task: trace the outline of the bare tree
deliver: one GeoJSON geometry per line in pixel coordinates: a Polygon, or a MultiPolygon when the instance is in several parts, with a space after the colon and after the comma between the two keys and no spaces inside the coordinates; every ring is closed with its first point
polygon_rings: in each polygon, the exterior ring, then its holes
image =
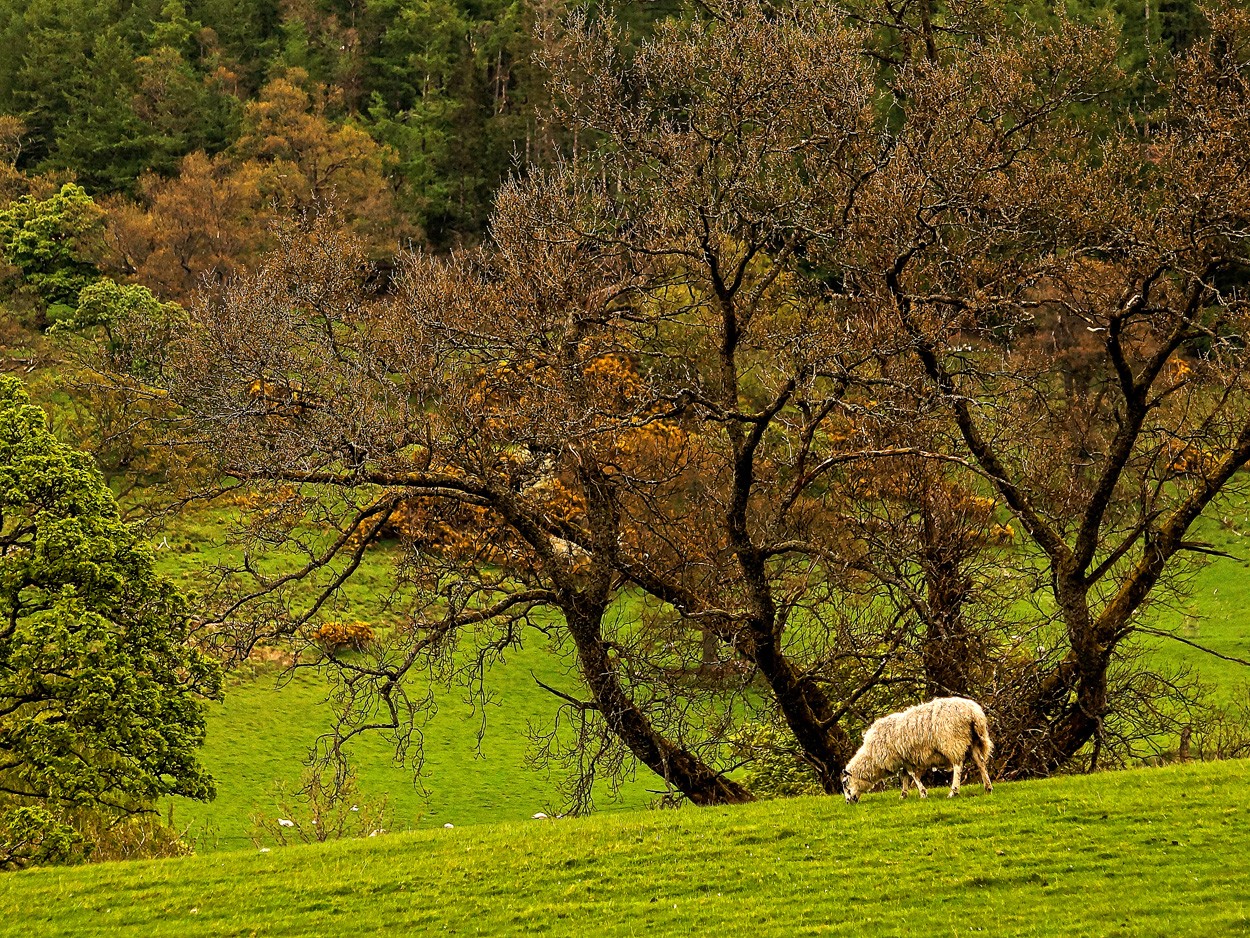
{"type": "Polygon", "coordinates": [[[863,300],[898,324],[932,397],[940,402],[970,470],[990,484],[1038,551],[1065,634],[1066,651],[1015,704],[1014,731],[1002,752],[1003,771],[1014,774],[1053,772],[1100,734],[1112,707],[1106,675],[1148,601],[1186,557],[1208,549],[1188,533],[1205,509],[1230,488],[1250,455],[1244,352],[1246,249],[1250,178],[1246,162],[1247,16],[1239,10],[1214,14],[1211,35],[1178,62],[1166,121],[1150,138],[1121,127],[1095,147],[1066,107],[1099,83],[1089,69],[1108,57],[1057,36],[1039,74],[1023,61],[982,77],[989,97],[965,99],[953,65],[920,64],[900,73],[910,108],[929,117],[898,145],[908,156],[881,175],[882,188],[864,199],[862,258],[852,279],[863,300]]]}
{"type": "Polygon", "coordinates": [[[879,22],[805,8],[780,11],[747,2],[693,23],[662,25],[627,57],[613,22],[579,17],[543,39],[560,133],[578,144],[569,159],[510,182],[499,194],[488,246],[449,258],[406,256],[389,292],[378,295],[359,247],[324,217],[284,231],[270,260],[198,304],[156,373],[183,420],[178,432],[205,445],[225,480],[271,493],[253,516],[252,545],[295,549],[304,561],[278,575],[251,561],[225,576],[218,619],[243,652],[263,636],[306,636],[327,613],[375,540],[399,530],[409,543],[395,600],[404,620],[365,657],[329,655],[341,679],[344,737],[381,728],[407,746],[431,695],[407,696],[419,671],[463,682],[483,696],[485,669],[540,628],[575,661],[583,693],[551,688],[563,709],[542,750],[573,763],[572,800],[584,806],[594,777],[639,761],[696,804],[751,798],[732,776],[731,726],[745,714],[781,718],[825,791],[836,791],[856,727],[882,707],[926,693],[972,693],[990,700],[1006,774],[1054,772],[1103,733],[1117,700],[1108,673],[1137,701],[1148,684],[1123,647],[1148,599],[1173,589],[1178,560],[1202,548],[1187,532],[1250,457],[1243,332],[1248,204],[1245,14],[1224,14],[1178,68],[1170,121],[1150,139],[1091,116],[1090,105],[1121,80],[1106,38],[1063,22],[1048,30],[961,20],[947,8],[900,54],[882,48],[879,22]]]}

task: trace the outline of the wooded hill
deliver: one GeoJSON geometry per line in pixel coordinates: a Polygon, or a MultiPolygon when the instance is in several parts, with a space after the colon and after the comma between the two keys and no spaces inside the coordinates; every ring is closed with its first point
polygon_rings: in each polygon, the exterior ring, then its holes
{"type": "MultiPolygon", "coordinates": [[[[1176,600],[1202,558],[1224,552],[1198,535],[1226,506],[1245,503],[1250,452],[1250,14],[1239,5],[1101,8],[855,0],[835,6],[738,1],[676,10],[285,5],[251,19],[216,6],[23,7],[5,19],[9,63],[0,248],[9,264],[5,332],[36,350],[14,365],[57,375],[48,408],[140,509],[210,502],[235,514],[232,549],[192,605],[169,604],[189,643],[236,662],[267,648],[332,680],[339,721],[318,748],[319,765],[342,782],[344,746],[362,733],[380,734],[410,766],[445,693],[487,706],[490,670],[524,646],[575,677],[571,688],[534,678],[558,709],[533,735],[535,761],[559,772],[568,811],[589,810],[596,787],[648,768],[667,799],[711,806],[812,787],[832,795],[871,717],[930,696],[973,696],[991,716],[1000,779],[1130,763],[1172,748],[1227,755],[1246,747],[1245,714],[1214,703],[1197,677],[1142,654],[1151,606],[1176,600]],[[385,546],[392,561],[374,623],[357,622],[349,587],[385,546]]],[[[4,533],[22,576],[45,576],[36,548],[59,529],[33,484],[13,495],[35,521],[4,533]]],[[[8,596],[12,652],[27,654],[47,611],[14,575],[8,596]]],[[[8,408],[28,450],[61,448],[12,381],[8,408]]],[[[15,798],[61,797],[18,787],[15,798]]]]}
{"type": "MultiPolygon", "coordinates": [[[[563,2],[404,0],[350,2],[254,0],[151,0],[135,3],[112,0],[8,0],[0,6],[0,113],[21,122],[4,125],[4,156],[24,172],[68,174],[97,197],[123,193],[145,207],[169,192],[161,180],[232,176],[250,161],[294,163],[305,177],[297,182],[269,180],[253,198],[276,197],[299,204],[334,193],[393,247],[402,236],[441,246],[481,235],[496,186],[513,167],[550,160],[559,148],[539,119],[548,102],[543,72],[533,61],[539,31],[567,11],[563,2]]],[[[681,11],[676,2],[625,4],[625,14],[639,24],[681,11]]],[[[237,181],[227,197],[244,197],[237,181]]]]}
{"type": "MultiPolygon", "coordinates": [[[[509,170],[548,162],[571,143],[544,120],[551,108],[544,71],[534,60],[543,31],[573,7],[560,0],[175,0],[6,0],[0,6],[0,114],[14,120],[0,125],[0,156],[26,173],[74,177],[96,198],[121,194],[146,210],[215,181],[225,201],[249,200],[252,213],[270,197],[301,204],[333,193],[389,246],[410,237],[439,247],[478,238],[484,230],[494,192],[509,170]],[[250,178],[274,161],[295,164],[300,180],[282,180],[290,165],[259,182],[250,178]]],[[[1126,55],[1136,69],[1193,40],[1199,24],[1193,0],[1083,0],[1068,7],[1087,19],[1104,16],[1124,32],[1126,55]]],[[[659,19],[685,15],[680,0],[612,5],[637,34],[659,19]]],[[[1023,16],[1045,17],[1048,3],[1013,3],[1023,16]]],[[[139,263],[120,246],[122,265],[139,263]]],[[[243,217],[243,206],[218,207],[243,217]]]]}

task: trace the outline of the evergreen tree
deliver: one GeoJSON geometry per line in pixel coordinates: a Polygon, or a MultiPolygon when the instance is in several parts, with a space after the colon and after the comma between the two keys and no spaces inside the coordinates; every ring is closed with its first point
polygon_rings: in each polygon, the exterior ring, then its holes
{"type": "Polygon", "coordinates": [[[199,697],[220,694],[220,672],[215,662],[184,644],[191,627],[185,598],[155,574],[152,555],[135,530],[122,521],[112,494],[88,457],[57,441],[15,378],[0,380],[0,638],[0,868],[67,859],[86,851],[84,820],[118,818],[150,810],[156,799],[173,794],[208,800],[215,793],[212,780],[195,758],[206,725],[199,697]]]}

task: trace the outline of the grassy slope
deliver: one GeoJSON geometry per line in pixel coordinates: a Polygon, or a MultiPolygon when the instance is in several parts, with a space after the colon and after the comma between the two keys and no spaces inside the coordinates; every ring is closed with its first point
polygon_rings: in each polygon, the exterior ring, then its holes
{"type": "Polygon", "coordinates": [[[1250,761],[1150,769],[1002,785],[988,798],[971,785],[960,800],[899,801],[893,793],[869,796],[854,808],[831,798],[809,798],[730,808],[594,816],[590,819],[437,830],[308,848],[215,854],[178,860],[37,870],[0,876],[0,935],[257,935],[481,933],[597,934],[1065,935],[1207,936],[1250,933],[1250,808],[1246,803],[1250,761]]]}
{"type": "MultiPolygon", "coordinates": [[[[388,797],[394,810],[394,829],[526,819],[539,810],[550,814],[559,800],[554,780],[526,764],[528,726],[548,724],[557,702],[534,682],[534,674],[550,685],[578,692],[565,664],[545,650],[547,638],[534,629],[527,634],[526,645],[490,671],[487,688],[493,699],[486,712],[487,727],[480,754],[476,744],[483,717],[456,693],[443,693],[438,714],[424,732],[426,763],[421,787],[415,786],[411,768],[394,764],[392,746],[379,734],[365,736],[352,750],[362,798],[388,797]]],[[[332,725],[332,710],[326,700],[329,687],[323,678],[305,670],[293,681],[279,683],[280,670],[273,666],[251,678],[230,680],[223,703],[210,705],[207,737],[201,760],[218,781],[217,800],[204,804],[178,798],[173,810],[177,827],[187,830],[200,851],[249,847],[252,813],[278,814],[274,784],[280,780],[295,788],[311,744],[332,725]]],[[[229,510],[188,512],[167,535],[156,537],[159,565],[165,574],[192,586],[198,571],[234,558],[227,542],[229,510]]],[[[377,620],[370,612],[392,590],[394,557],[385,548],[370,554],[344,591],[342,618],[377,620]]],[[[657,778],[625,784],[619,801],[600,800],[607,809],[642,806],[655,798],[646,789],[663,787],[657,778]]]]}
{"type": "MultiPolygon", "coordinates": [[[[1217,557],[1199,571],[1193,579],[1191,594],[1172,609],[1160,611],[1159,626],[1225,655],[1250,661],[1250,536],[1239,532],[1250,529],[1250,506],[1238,503],[1226,516],[1230,524],[1226,526],[1211,520],[1200,524],[1198,537],[1236,558],[1217,557]]],[[[1214,657],[1179,642],[1158,639],[1155,653],[1159,659],[1176,664],[1186,663],[1194,666],[1204,681],[1211,683],[1225,696],[1234,696],[1238,688],[1250,681],[1250,668],[1214,657]]]]}
{"type": "MultiPolygon", "coordinates": [[[[531,667],[554,685],[550,659],[540,650],[524,649],[492,672],[492,684],[499,701],[487,709],[487,731],[480,754],[474,750],[481,717],[459,699],[447,700],[425,732],[425,774],[420,788],[414,785],[411,769],[394,764],[391,744],[380,735],[367,736],[352,750],[362,798],[387,795],[394,810],[394,829],[526,819],[539,810],[550,813],[559,800],[554,780],[525,764],[528,723],[547,720],[552,706],[547,695],[532,684],[531,667]]],[[[235,849],[249,845],[250,815],[258,809],[276,815],[275,780],[297,781],[309,746],[332,721],[324,681],[309,675],[279,687],[273,674],[230,686],[224,704],[212,705],[203,762],[218,780],[219,797],[208,805],[179,799],[174,812],[177,825],[189,830],[199,849],[235,849]]],[[[641,781],[625,786],[621,801],[603,805],[608,808],[637,807],[653,799],[641,781]]]]}
{"type": "MultiPolygon", "coordinates": [[[[392,764],[390,746],[380,736],[367,737],[356,749],[361,791],[365,797],[387,794],[395,810],[395,829],[514,820],[548,809],[557,799],[553,781],[525,765],[527,725],[547,721],[554,702],[532,682],[531,670],[550,684],[575,690],[575,683],[542,648],[543,636],[534,634],[533,642],[490,675],[499,704],[488,709],[488,729],[481,756],[474,751],[481,718],[457,697],[447,697],[425,736],[427,763],[422,790],[414,786],[410,769],[392,764]]],[[[224,704],[212,706],[204,762],[219,780],[219,798],[209,805],[179,801],[174,814],[179,826],[189,829],[200,850],[247,847],[253,811],[276,812],[275,781],[296,782],[309,744],[331,724],[325,683],[310,674],[279,688],[274,671],[253,679],[230,684],[224,704]]],[[[1219,557],[1196,575],[1192,594],[1178,609],[1161,612],[1159,624],[1229,655],[1250,659],[1250,564],[1219,557]]],[[[224,559],[226,551],[223,512],[184,517],[159,552],[165,572],[188,579],[195,568],[224,559]]],[[[1192,663],[1206,679],[1227,694],[1250,677],[1250,669],[1203,654],[1181,643],[1152,639],[1157,655],[1170,663],[1192,663]]],[[[348,618],[365,618],[372,598],[390,591],[390,558],[381,551],[363,564],[347,591],[348,618]]],[[[1235,529],[1245,526],[1242,510],[1231,527],[1209,523],[1202,535],[1221,549],[1244,557],[1250,549],[1235,529]]],[[[650,800],[645,781],[628,785],[619,807],[636,807],[650,800]]]]}

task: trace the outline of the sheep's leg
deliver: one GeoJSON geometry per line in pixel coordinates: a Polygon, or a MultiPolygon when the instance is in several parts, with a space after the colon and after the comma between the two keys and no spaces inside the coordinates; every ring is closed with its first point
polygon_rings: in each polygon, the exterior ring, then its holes
{"type": "Polygon", "coordinates": [[[988,773],[985,756],[974,747],[973,752],[973,759],[979,771],[984,790],[987,794],[992,792],[993,787],[988,773]]]}
{"type": "Polygon", "coordinates": [[[906,799],[909,789],[909,774],[905,771],[901,773],[901,789],[902,787],[900,798],[906,799]]]}
{"type": "Polygon", "coordinates": [[[950,791],[948,797],[953,798],[959,794],[960,782],[962,767],[962,763],[954,763],[952,766],[952,782],[950,791]]]}
{"type": "Polygon", "coordinates": [[[927,798],[927,791],[923,785],[920,778],[919,771],[910,769],[909,768],[908,772],[918,791],[921,799],[927,798]]]}

